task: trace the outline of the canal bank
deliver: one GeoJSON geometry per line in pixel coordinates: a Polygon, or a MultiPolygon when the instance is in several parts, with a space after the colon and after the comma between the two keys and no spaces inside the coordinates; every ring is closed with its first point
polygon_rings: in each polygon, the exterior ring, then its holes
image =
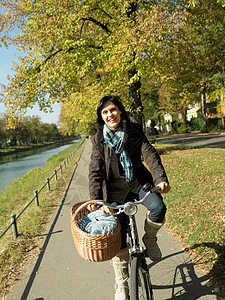
{"type": "Polygon", "coordinates": [[[10,224],[10,216],[13,212],[17,217],[32,198],[34,189],[40,192],[38,199],[40,204],[37,208],[35,201],[30,205],[19,219],[17,226],[19,237],[14,241],[11,227],[0,240],[0,271],[0,300],[3,294],[16,279],[21,270],[21,266],[29,257],[34,255],[35,249],[37,250],[37,242],[43,234],[43,228],[48,221],[52,211],[55,211],[60,202],[64,194],[79,156],[82,151],[84,139],[72,145],[68,148],[49,159],[44,167],[34,169],[17,181],[12,184],[4,193],[0,194],[0,233],[10,224]],[[47,186],[41,191],[43,185],[46,181],[46,177],[50,177],[53,175],[50,185],[50,190],[47,186]],[[62,164],[62,172],[59,170],[56,180],[53,172],[62,164]],[[71,153],[75,151],[77,152],[71,159],[71,153]],[[75,150],[79,148],[78,152],[75,150]]]}
{"type": "Polygon", "coordinates": [[[37,167],[42,167],[50,157],[64,150],[74,143],[80,140],[78,139],[68,140],[63,143],[56,143],[49,145],[41,147],[35,147],[25,151],[19,151],[15,153],[8,155],[0,157],[0,193],[2,193],[6,188],[8,186],[15,180],[19,179],[28,172],[33,169],[37,167]]]}
{"type": "Polygon", "coordinates": [[[35,144],[28,144],[20,146],[10,147],[2,149],[0,149],[0,157],[5,156],[6,156],[18,153],[23,152],[29,151],[35,149],[39,149],[47,147],[58,147],[63,144],[67,144],[74,140],[79,139],[81,138],[79,137],[71,137],[63,140],[59,140],[51,142],[46,142],[35,144]]]}

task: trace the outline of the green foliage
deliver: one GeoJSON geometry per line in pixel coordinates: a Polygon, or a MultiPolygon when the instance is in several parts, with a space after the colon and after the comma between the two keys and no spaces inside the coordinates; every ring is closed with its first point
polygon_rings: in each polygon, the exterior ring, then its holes
{"type": "Polygon", "coordinates": [[[10,145],[11,146],[22,145],[25,143],[30,143],[47,142],[59,139],[63,137],[58,130],[57,125],[53,124],[45,123],[41,122],[39,117],[35,116],[31,116],[33,117],[16,118],[13,127],[7,127],[8,119],[7,117],[0,119],[0,139],[1,143],[0,148],[6,147],[10,145]],[[7,144],[7,141],[10,141],[10,144],[7,144]]]}
{"type": "Polygon", "coordinates": [[[190,133],[191,131],[191,127],[187,126],[186,126],[185,122],[181,122],[180,126],[178,128],[178,132],[182,134],[186,133],[190,133]]]}
{"type": "Polygon", "coordinates": [[[209,131],[217,130],[219,129],[223,129],[222,123],[222,119],[220,118],[210,118],[206,120],[207,124],[207,127],[209,131]]]}
{"type": "Polygon", "coordinates": [[[161,113],[158,109],[159,107],[159,94],[158,89],[160,88],[155,85],[149,85],[149,84],[148,80],[146,83],[144,76],[143,81],[143,83],[145,91],[146,91],[142,96],[143,108],[144,106],[143,112],[145,120],[154,120],[156,124],[157,122],[159,117],[161,113]]]}
{"type": "Polygon", "coordinates": [[[210,94],[217,89],[221,92],[224,85],[224,11],[223,0],[200,0],[192,1],[192,5],[186,1],[121,1],[117,0],[101,1],[97,0],[85,1],[62,1],[56,6],[54,2],[47,0],[42,1],[22,0],[1,0],[1,4],[5,11],[1,16],[2,22],[1,39],[4,44],[13,43],[26,54],[20,59],[20,64],[14,67],[16,74],[4,88],[3,101],[11,113],[20,113],[37,102],[42,110],[48,110],[55,101],[66,103],[62,109],[61,122],[64,132],[74,132],[76,125],[86,132],[90,132],[93,122],[97,100],[104,94],[113,93],[120,94],[129,112],[136,116],[142,116],[143,105],[148,119],[149,111],[154,116],[155,104],[150,87],[157,87],[158,91],[157,110],[156,115],[166,112],[182,111],[190,104],[199,99],[203,83],[206,83],[207,93],[210,94]],[[16,37],[11,37],[10,32],[16,25],[21,29],[16,37]],[[75,95],[77,103],[82,104],[76,107],[78,111],[74,117],[75,105],[71,100],[71,95],[75,95]]]}
{"type": "MultiPolygon", "coordinates": [[[[216,118],[209,118],[206,120],[207,126],[207,130],[209,131],[213,131],[223,129],[222,123],[222,119],[220,118],[214,117],[216,118]]],[[[204,122],[203,117],[199,117],[197,118],[193,118],[189,121],[188,122],[188,126],[190,126],[192,132],[193,131],[199,131],[204,132],[204,122]]]]}
{"type": "Polygon", "coordinates": [[[195,118],[193,117],[189,122],[188,120],[188,124],[191,128],[191,131],[201,131],[204,127],[204,122],[203,117],[199,117],[195,118]]]}
{"type": "Polygon", "coordinates": [[[0,118],[0,142],[1,140],[0,144],[0,148],[3,147],[3,142],[6,141],[7,141],[7,136],[5,128],[6,124],[6,121],[2,118],[0,118]]]}
{"type": "Polygon", "coordinates": [[[178,129],[180,125],[180,121],[176,120],[173,120],[171,123],[172,130],[177,131],[178,131],[178,129]]]}

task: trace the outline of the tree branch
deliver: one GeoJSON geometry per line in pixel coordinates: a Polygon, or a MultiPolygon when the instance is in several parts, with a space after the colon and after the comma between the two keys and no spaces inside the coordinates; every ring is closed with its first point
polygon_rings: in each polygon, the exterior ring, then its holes
{"type": "Polygon", "coordinates": [[[44,64],[49,60],[55,56],[60,52],[64,50],[62,49],[60,49],[56,51],[55,52],[50,54],[43,62],[39,64],[40,65],[36,67],[36,70],[38,73],[42,70],[40,69],[43,64],[44,64]]]}
{"type": "Polygon", "coordinates": [[[82,29],[85,22],[86,21],[90,21],[95,24],[101,28],[105,31],[106,31],[106,33],[110,34],[111,32],[106,25],[105,25],[91,17],[86,17],[88,18],[82,18],[82,19],[84,22],[82,26],[82,29]]]}
{"type": "MultiPolygon", "coordinates": [[[[41,72],[41,66],[43,66],[46,62],[47,64],[47,61],[54,57],[59,53],[63,51],[63,48],[61,48],[57,50],[49,55],[48,56],[48,57],[35,68],[35,70],[37,73],[41,72]]],[[[103,47],[101,46],[90,45],[87,47],[101,50],[103,50],[103,47]]],[[[71,51],[76,49],[73,47],[69,47],[65,52],[65,53],[69,53],[71,51]]]]}

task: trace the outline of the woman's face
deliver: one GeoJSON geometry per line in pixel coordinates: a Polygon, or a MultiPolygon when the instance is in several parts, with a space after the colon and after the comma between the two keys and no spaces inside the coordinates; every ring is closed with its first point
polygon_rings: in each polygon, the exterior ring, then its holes
{"type": "Polygon", "coordinates": [[[116,130],[121,120],[121,113],[122,113],[115,104],[114,104],[110,101],[106,101],[103,106],[101,111],[101,115],[103,120],[108,127],[108,128],[112,130],[116,130]]]}

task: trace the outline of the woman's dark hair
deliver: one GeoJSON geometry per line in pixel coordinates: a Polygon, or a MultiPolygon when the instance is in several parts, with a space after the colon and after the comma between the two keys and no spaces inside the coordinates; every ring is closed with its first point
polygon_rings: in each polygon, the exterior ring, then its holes
{"type": "Polygon", "coordinates": [[[108,95],[109,96],[105,96],[102,98],[100,100],[97,107],[97,117],[96,124],[98,129],[101,129],[103,127],[104,123],[103,119],[102,118],[101,113],[103,106],[106,103],[104,102],[110,101],[115,105],[116,105],[121,112],[121,119],[125,118],[128,119],[125,109],[119,97],[118,96],[108,95]]]}

